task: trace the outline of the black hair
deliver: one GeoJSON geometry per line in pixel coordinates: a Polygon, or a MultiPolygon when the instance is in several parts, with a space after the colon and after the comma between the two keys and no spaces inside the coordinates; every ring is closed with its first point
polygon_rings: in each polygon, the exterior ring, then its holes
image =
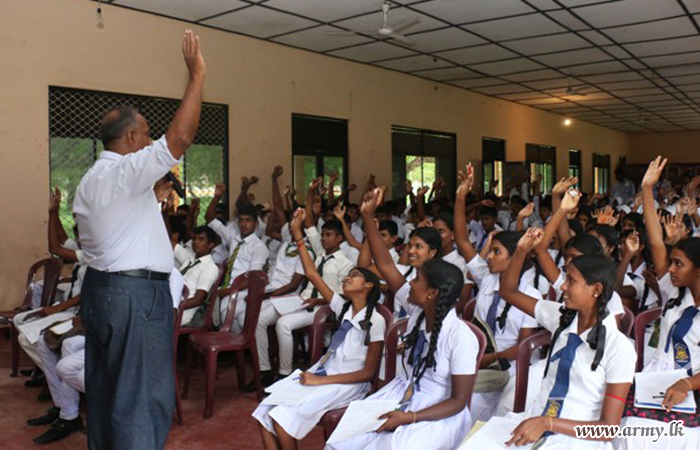
{"type": "Polygon", "coordinates": [[[610,225],[604,224],[596,224],[589,230],[595,232],[604,239],[607,245],[613,248],[610,256],[614,259],[617,259],[618,251],[620,240],[619,234],[617,230],[610,225]]]}
{"type": "Polygon", "coordinates": [[[566,242],[564,249],[574,249],[585,255],[604,255],[604,250],[599,240],[591,235],[587,234],[581,234],[573,237],[566,242]]]}
{"type": "MultiPolygon", "coordinates": [[[[501,231],[494,235],[493,240],[501,243],[505,247],[509,254],[508,256],[512,257],[517,247],[517,245],[520,239],[524,234],[524,232],[512,231],[501,231]]],[[[508,313],[512,306],[511,302],[506,304],[506,305],[497,319],[497,324],[501,329],[505,328],[508,313]]],[[[532,267],[532,263],[530,258],[526,258],[520,273],[522,278],[523,273],[532,267]]]]}
{"type": "Polygon", "coordinates": [[[544,209],[543,208],[547,209],[552,210],[552,199],[551,195],[548,195],[544,197],[544,198],[540,203],[540,209],[544,209]]]}
{"type": "MultiPolygon", "coordinates": [[[[676,249],[684,253],[684,254],[696,268],[700,268],[700,238],[687,238],[681,240],[672,247],[676,249]]],[[[667,301],[661,315],[665,315],[668,310],[677,306],[680,306],[685,295],[687,288],[686,286],[680,286],[678,289],[678,294],[676,298],[667,301]]]]}
{"type": "Polygon", "coordinates": [[[434,324],[431,334],[429,348],[426,356],[419,361],[415,361],[413,349],[417,341],[421,323],[425,318],[425,311],[421,312],[413,328],[406,338],[406,351],[409,355],[409,362],[413,367],[414,381],[417,385],[428,367],[436,367],[435,353],[443,321],[458,300],[464,283],[464,273],[454,265],[441,260],[431,260],[425,262],[420,269],[425,277],[429,287],[439,289],[438,299],[435,305],[434,324]]]}
{"type": "Polygon", "coordinates": [[[575,234],[576,235],[581,235],[585,233],[585,231],[579,220],[575,219],[567,219],[568,221],[569,227],[575,234]]]}
{"type": "Polygon", "coordinates": [[[177,207],[177,211],[185,211],[189,212],[190,206],[189,204],[183,203],[177,207]]]}
{"type": "Polygon", "coordinates": [[[497,212],[496,208],[488,206],[481,206],[479,209],[479,217],[486,216],[490,217],[497,218],[497,212]]]}
{"type": "Polygon", "coordinates": [[[513,204],[513,203],[517,204],[523,208],[527,205],[527,202],[521,197],[517,195],[515,195],[510,198],[510,203],[513,204]]]}
{"type": "Polygon", "coordinates": [[[125,105],[120,105],[109,109],[104,115],[99,130],[99,136],[104,148],[108,149],[111,144],[121,138],[128,129],[137,125],[137,117],[139,113],[137,109],[131,106],[125,105]],[[107,117],[111,115],[116,112],[116,117],[107,119],[107,117]]]}
{"type": "Polygon", "coordinates": [[[241,204],[237,209],[237,218],[241,218],[243,216],[250,217],[254,219],[254,220],[258,220],[258,209],[254,205],[250,204],[241,204]]]}
{"type": "Polygon", "coordinates": [[[375,211],[375,216],[377,216],[381,214],[389,215],[389,206],[387,205],[381,205],[377,207],[375,211]]]}
{"type": "MultiPolygon", "coordinates": [[[[359,267],[355,267],[351,270],[356,270],[361,273],[365,281],[372,284],[372,287],[368,293],[367,298],[365,317],[360,323],[361,328],[366,331],[365,340],[365,345],[368,346],[370,341],[371,317],[381,296],[380,285],[380,281],[377,275],[369,269],[359,267]]],[[[346,301],[343,305],[337,320],[337,327],[342,324],[344,316],[350,307],[352,302],[346,301]]]]}
{"type": "Polygon", "coordinates": [[[388,220],[384,220],[379,223],[379,231],[386,231],[388,232],[390,236],[397,236],[398,234],[398,225],[393,220],[387,219],[388,220]]]}
{"type": "Polygon", "coordinates": [[[342,225],[340,221],[334,218],[327,221],[322,225],[322,230],[334,231],[335,232],[340,236],[344,236],[343,229],[342,225]]]}
{"type": "Polygon", "coordinates": [[[434,220],[435,221],[439,220],[445,223],[450,230],[454,232],[454,217],[451,213],[445,212],[440,212],[434,220]]]}
{"type": "Polygon", "coordinates": [[[642,215],[636,212],[631,212],[624,216],[623,221],[627,220],[633,223],[636,230],[644,230],[645,228],[645,224],[644,219],[642,215]]]}
{"type": "Polygon", "coordinates": [[[186,237],[187,231],[185,224],[185,216],[169,215],[168,218],[170,232],[171,234],[178,233],[179,235],[178,242],[183,243],[186,237]]]}
{"type": "MultiPolygon", "coordinates": [[[[571,263],[583,276],[587,284],[601,283],[603,290],[600,296],[596,297],[596,323],[588,334],[587,341],[591,349],[595,350],[595,355],[591,367],[592,372],[596,370],[603,357],[606,335],[606,330],[602,322],[609,313],[607,305],[613,294],[616,272],[616,265],[611,259],[604,256],[587,254],[572,259],[571,263]]],[[[578,311],[562,306],[559,325],[552,337],[544,376],[546,377],[555,343],[562,331],[570,326],[578,311]]]]}
{"type": "Polygon", "coordinates": [[[582,215],[588,218],[589,222],[593,220],[592,213],[592,207],[591,207],[587,205],[582,205],[578,207],[578,210],[576,216],[577,217],[582,215]]]}
{"type": "Polygon", "coordinates": [[[203,226],[197,226],[193,231],[193,236],[195,235],[199,235],[203,234],[206,235],[208,241],[212,243],[216,243],[217,239],[217,234],[212,229],[205,225],[201,225],[203,226]]]}
{"type": "Polygon", "coordinates": [[[439,259],[443,256],[442,253],[442,241],[441,237],[439,233],[435,228],[431,227],[418,227],[411,233],[410,237],[415,237],[419,238],[425,242],[431,250],[436,250],[436,253],[434,259],[439,259]]]}

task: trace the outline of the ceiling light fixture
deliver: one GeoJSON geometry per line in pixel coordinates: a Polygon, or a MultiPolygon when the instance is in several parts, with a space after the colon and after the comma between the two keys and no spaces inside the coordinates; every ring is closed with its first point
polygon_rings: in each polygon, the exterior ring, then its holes
{"type": "Polygon", "coordinates": [[[101,0],[98,0],[98,6],[96,11],[97,15],[97,28],[100,30],[104,29],[104,24],[102,15],[101,0]]]}
{"type": "Polygon", "coordinates": [[[563,124],[568,127],[569,126],[571,125],[572,121],[571,119],[567,117],[564,121],[563,124]]]}

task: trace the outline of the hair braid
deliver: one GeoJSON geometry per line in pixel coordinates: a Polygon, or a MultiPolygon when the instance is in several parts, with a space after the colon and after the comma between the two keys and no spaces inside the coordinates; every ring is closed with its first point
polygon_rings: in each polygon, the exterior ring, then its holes
{"type": "Polygon", "coordinates": [[[686,288],[687,287],[683,286],[678,288],[678,295],[674,298],[667,301],[662,312],[662,316],[665,316],[666,312],[670,309],[681,305],[683,299],[685,296],[686,288]]]}
{"type": "Polygon", "coordinates": [[[447,290],[445,289],[440,291],[440,296],[435,307],[435,318],[430,340],[429,348],[425,358],[422,362],[422,368],[416,378],[416,383],[418,383],[429,366],[430,367],[436,368],[436,363],[435,354],[442,325],[445,317],[450,310],[452,305],[445,300],[447,296],[447,290]]]}
{"type": "Polygon", "coordinates": [[[349,309],[352,304],[352,302],[348,300],[346,300],[343,305],[340,313],[338,317],[334,329],[337,330],[337,328],[341,326],[345,315],[349,309]]]}
{"type": "Polygon", "coordinates": [[[563,306],[559,310],[561,314],[558,328],[555,331],[552,337],[549,350],[547,357],[546,365],[544,375],[546,378],[548,371],[551,357],[555,344],[559,337],[562,331],[570,325],[577,314],[577,310],[570,309],[563,306]]]}
{"type": "Polygon", "coordinates": [[[370,342],[370,332],[372,324],[371,319],[372,315],[376,308],[377,300],[375,299],[368,298],[368,302],[366,306],[364,319],[360,323],[361,329],[366,331],[365,338],[365,345],[368,346],[370,342]]]}
{"type": "Polygon", "coordinates": [[[606,304],[607,302],[602,295],[596,298],[596,305],[597,309],[596,314],[596,324],[589,334],[588,333],[587,341],[591,349],[595,349],[595,355],[590,369],[595,372],[603,357],[606,335],[606,329],[602,322],[608,314],[608,310],[606,304]]]}

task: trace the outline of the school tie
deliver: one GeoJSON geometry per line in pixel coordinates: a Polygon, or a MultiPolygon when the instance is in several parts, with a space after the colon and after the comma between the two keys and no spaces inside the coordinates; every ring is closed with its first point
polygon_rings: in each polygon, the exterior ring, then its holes
{"type": "Polygon", "coordinates": [[[78,272],[80,268],[80,264],[76,263],[73,268],[72,270],[71,279],[71,283],[69,291],[68,296],[69,299],[73,297],[73,293],[75,285],[77,278],[78,272]]]}
{"type": "Polygon", "coordinates": [[[498,306],[500,302],[500,297],[497,289],[493,294],[492,302],[487,313],[486,320],[487,324],[491,329],[495,334],[496,328],[496,315],[498,306]]]}
{"type": "Polygon", "coordinates": [[[344,320],[342,324],[339,328],[333,335],[329,348],[325,355],[321,358],[319,366],[315,371],[315,375],[323,376],[327,376],[325,366],[330,359],[335,354],[337,350],[343,342],[348,332],[352,328],[352,324],[350,320],[344,320]]]}
{"type": "MultiPolygon", "coordinates": [[[[319,265],[317,269],[319,276],[323,277],[323,269],[326,262],[335,257],[331,254],[330,256],[324,257],[319,265]]],[[[310,299],[311,298],[316,298],[318,295],[318,290],[314,287],[312,290],[310,299]]]]}
{"type": "Polygon", "coordinates": [[[397,409],[401,411],[406,411],[411,402],[415,390],[420,391],[420,381],[414,385],[414,379],[420,370],[421,363],[421,359],[425,345],[427,341],[424,330],[421,330],[411,351],[411,364],[413,368],[413,374],[409,384],[405,391],[397,409]]]}
{"type": "Polygon", "coordinates": [[[197,259],[197,260],[190,262],[185,268],[181,270],[181,275],[183,275],[183,276],[191,269],[200,263],[201,263],[201,260],[197,259]]]}
{"type": "Polygon", "coordinates": [[[227,261],[227,265],[225,278],[220,286],[224,288],[228,287],[231,280],[231,273],[236,259],[244,242],[245,241],[241,240],[234,249],[227,261]]]}
{"type": "Polygon", "coordinates": [[[673,342],[674,368],[687,370],[688,374],[692,376],[692,367],[690,354],[688,346],[684,340],[684,338],[693,324],[693,320],[700,310],[693,306],[688,306],[683,312],[679,320],[675,322],[669,331],[669,335],[666,342],[665,352],[668,352],[671,341],[673,342]]]}
{"type": "Polygon", "coordinates": [[[484,232],[482,235],[482,237],[477,247],[477,250],[480,251],[482,250],[485,243],[488,237],[488,233],[484,232]]]}

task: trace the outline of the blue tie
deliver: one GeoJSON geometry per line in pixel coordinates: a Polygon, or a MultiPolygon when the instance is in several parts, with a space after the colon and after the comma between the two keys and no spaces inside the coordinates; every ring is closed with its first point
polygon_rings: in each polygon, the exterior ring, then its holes
{"type": "Polygon", "coordinates": [[[319,366],[314,373],[315,375],[326,376],[327,374],[325,366],[328,361],[332,357],[343,342],[348,332],[352,328],[352,324],[350,320],[344,320],[339,329],[334,333],[328,350],[325,355],[321,358],[319,366]]]}
{"type": "Polygon", "coordinates": [[[671,341],[673,342],[674,360],[674,369],[686,369],[688,374],[692,376],[692,367],[689,349],[684,338],[692,326],[694,318],[699,312],[698,308],[691,306],[684,310],[679,320],[675,322],[669,331],[669,335],[666,342],[665,352],[668,352],[671,341]]]}
{"type": "MultiPolygon", "coordinates": [[[[584,342],[576,333],[572,332],[568,335],[567,345],[551,356],[550,363],[560,359],[556,376],[555,383],[550,392],[548,400],[542,415],[556,418],[560,416],[564,401],[569,389],[570,373],[577,348],[584,342]]],[[[547,432],[544,437],[553,433],[547,432]]]]}
{"type": "MultiPolygon", "coordinates": [[[[421,369],[421,359],[425,345],[427,341],[424,330],[421,330],[411,351],[411,355],[410,362],[413,369],[413,373],[411,381],[406,389],[397,409],[404,412],[410,404],[414,391],[414,385],[413,380],[420,371],[421,369]]],[[[415,385],[415,390],[420,391],[420,380],[415,385]]]]}
{"type": "Polygon", "coordinates": [[[498,306],[500,301],[500,297],[497,289],[493,294],[492,302],[486,316],[486,322],[493,332],[497,331],[496,330],[496,314],[498,306]]]}

